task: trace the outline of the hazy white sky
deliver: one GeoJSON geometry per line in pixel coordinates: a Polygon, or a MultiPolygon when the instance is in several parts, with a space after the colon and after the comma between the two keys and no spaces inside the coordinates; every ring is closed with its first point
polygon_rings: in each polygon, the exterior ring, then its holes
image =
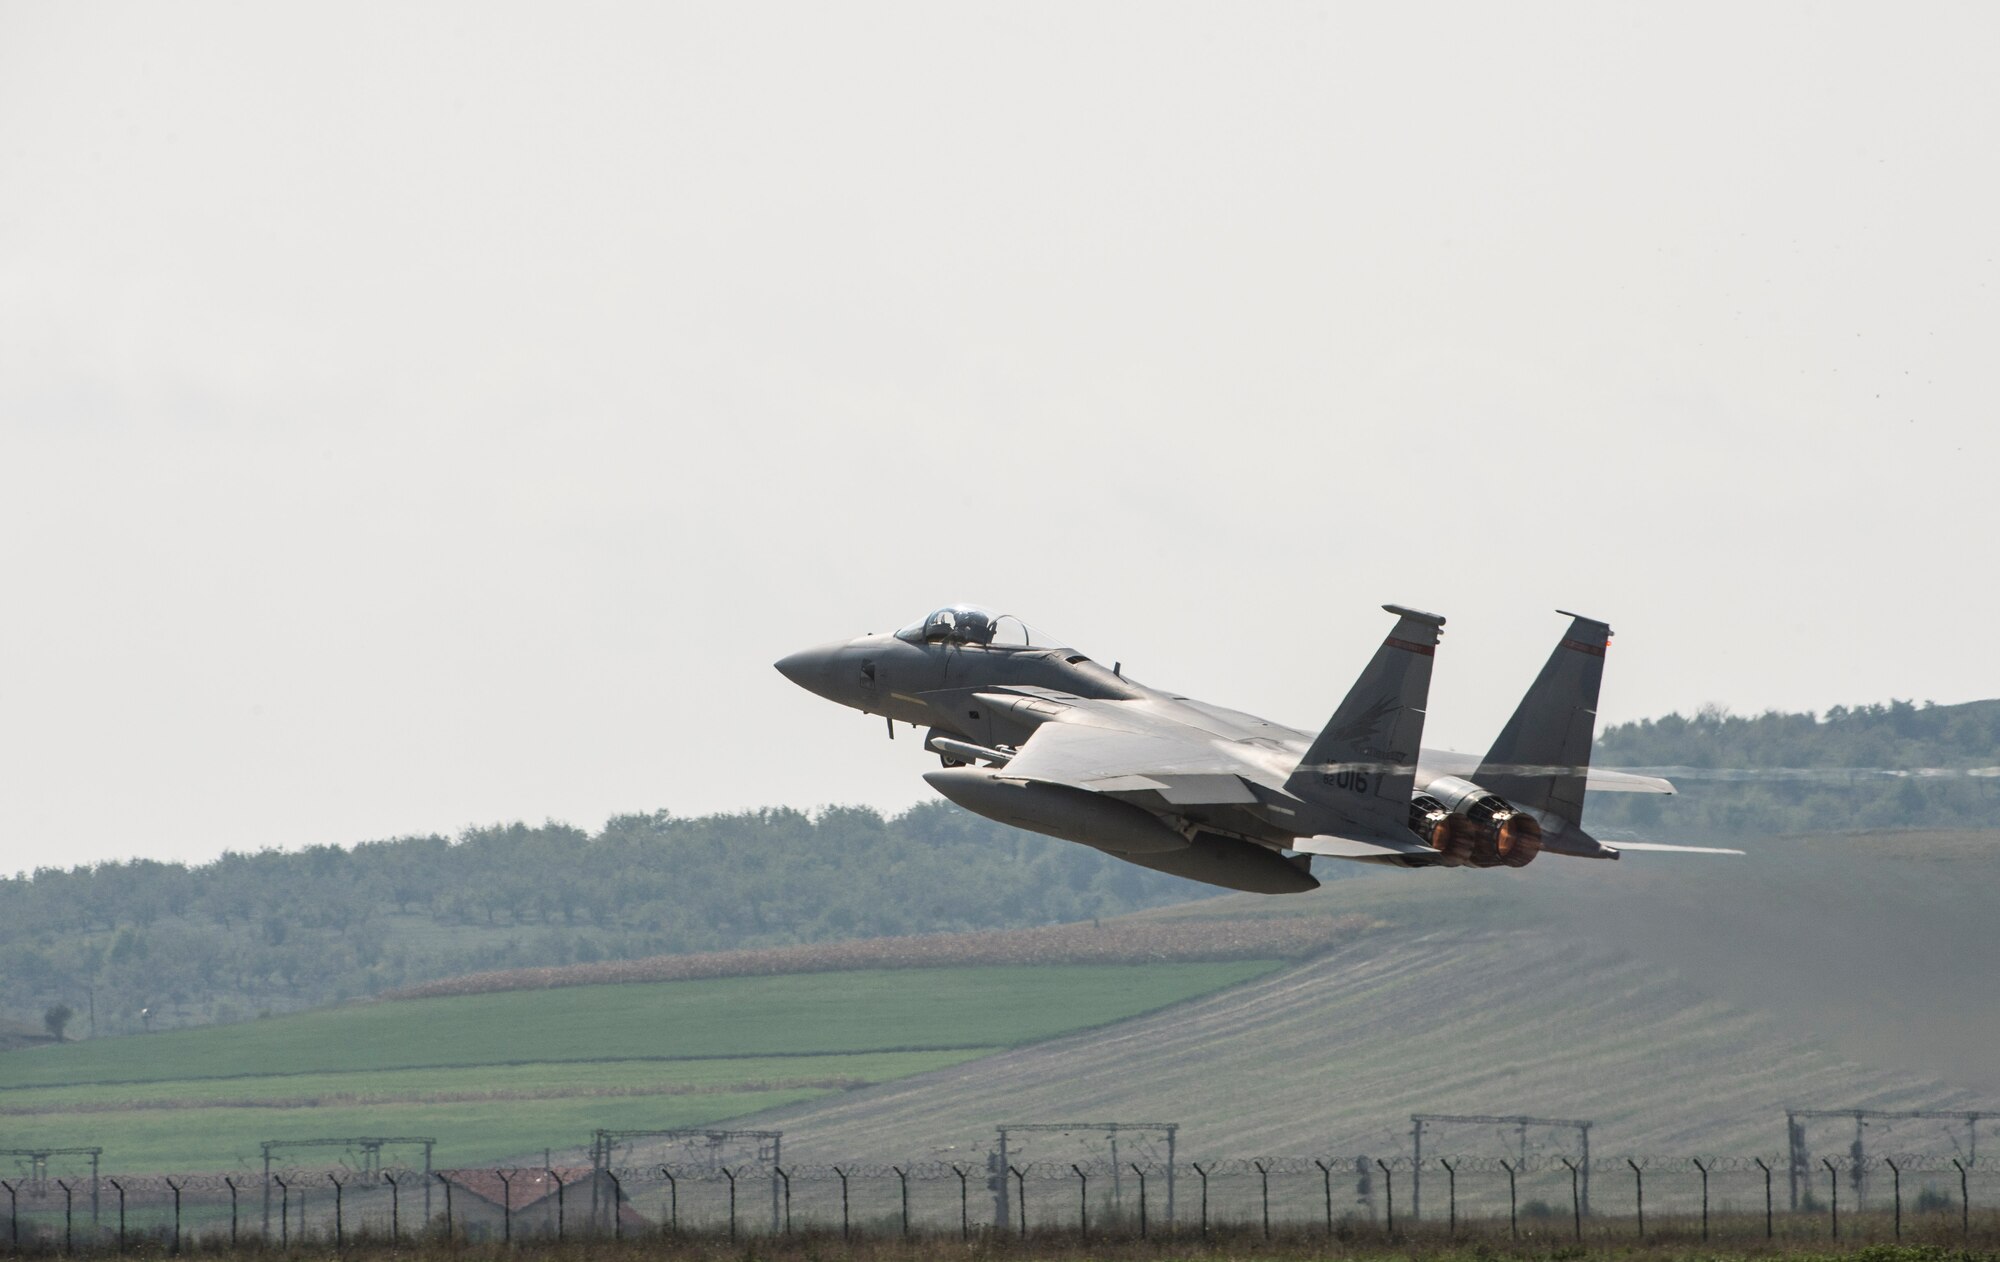
{"type": "Polygon", "coordinates": [[[790,648],[897,624],[958,598],[1009,609],[1143,679],[1308,727],[1322,722],[1385,629],[1385,599],[1447,613],[1427,743],[1483,749],[1575,608],[1618,628],[1602,709],[1607,722],[1719,702],[1740,710],[1998,695],[1994,367],[2000,340],[2000,104],[1990,76],[2000,14],[1992,5],[743,4],[0,5],[0,871],[135,855],[184,858],[553,816],[593,828],[610,812],[866,802],[894,809],[927,796],[919,744],[792,688],[769,665],[790,648]]]}

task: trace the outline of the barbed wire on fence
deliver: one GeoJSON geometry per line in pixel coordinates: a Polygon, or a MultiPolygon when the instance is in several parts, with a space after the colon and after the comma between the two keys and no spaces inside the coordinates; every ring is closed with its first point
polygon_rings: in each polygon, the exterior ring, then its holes
{"type": "MultiPolygon", "coordinates": [[[[1474,1174],[1569,1172],[1569,1163],[1595,1174],[1630,1174],[1634,1166],[1645,1173],[1730,1174],[1787,1170],[1783,1155],[1597,1156],[1586,1162],[1568,1154],[1552,1153],[1517,1158],[1467,1154],[1428,1155],[1419,1163],[1406,1156],[1358,1154],[1275,1155],[1241,1158],[1200,1158],[1172,1163],[1175,1173],[1191,1174],[1197,1164],[1210,1177],[1322,1175],[1326,1172],[1372,1171],[1474,1174]]],[[[985,1159],[956,1163],[928,1159],[903,1162],[856,1162],[740,1163],[721,1167],[664,1165],[681,1182],[724,1184],[730,1177],[773,1177],[780,1171],[794,1180],[881,1179],[941,1180],[992,1173],[985,1159]]],[[[431,1172],[405,1168],[363,1171],[348,1167],[275,1169],[271,1178],[294,1187],[330,1188],[334,1179],[349,1188],[379,1186],[418,1187],[429,1179],[496,1174],[543,1175],[551,1168],[539,1165],[439,1167],[431,1172]]],[[[1932,1153],[1886,1153],[1864,1156],[1815,1156],[1810,1170],[1889,1172],[1893,1167],[1903,1173],[2000,1175],[2000,1156],[1967,1157],[1932,1153]]],[[[184,1195],[228,1195],[231,1180],[237,1193],[265,1187],[265,1178],[257,1172],[105,1175],[100,1182],[117,1177],[129,1196],[168,1193],[176,1184],[184,1195]]],[[[1100,1158],[1074,1162],[1056,1160],[1013,1162],[1011,1168],[1030,1180],[1071,1180],[1133,1173],[1164,1174],[1168,1167],[1163,1161],[1111,1161],[1100,1158]]],[[[660,1175],[661,1163],[603,1167],[621,1180],[641,1183],[660,1175]]],[[[561,1174],[590,1169],[580,1165],[556,1165],[561,1174]]],[[[38,1185],[36,1180],[8,1180],[21,1190],[38,1185]]],[[[52,1177],[38,1182],[53,1188],[52,1177]]]]}

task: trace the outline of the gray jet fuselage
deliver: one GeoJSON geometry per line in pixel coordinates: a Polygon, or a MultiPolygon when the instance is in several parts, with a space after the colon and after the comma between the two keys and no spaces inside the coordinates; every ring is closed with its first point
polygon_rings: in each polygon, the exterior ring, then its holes
{"type": "MultiPolygon", "coordinates": [[[[1019,689],[1032,689],[1114,704],[1148,729],[1177,726],[1188,741],[1228,744],[1247,769],[1260,770],[1280,786],[1311,744],[1311,734],[1260,718],[1140,684],[1071,649],[909,642],[891,634],[872,634],[811,649],[783,658],[776,667],[795,683],[839,704],[929,730],[929,744],[940,736],[982,748],[1020,747],[1050,715],[1047,702],[1026,693],[1005,701],[991,699],[1019,689]]],[[[1275,792],[1270,803],[1210,803],[1188,809],[1189,822],[1255,839],[1274,848],[1319,831],[1304,803],[1282,801],[1275,792]]],[[[1065,836],[1067,840],[1093,844],[1092,835],[1065,836]]]]}
{"type": "Polygon", "coordinates": [[[1445,619],[1389,604],[1397,622],[1318,735],[1135,682],[1069,648],[1041,642],[1019,620],[967,606],[947,607],[893,634],[869,635],[791,654],[776,667],[798,685],[847,707],[928,729],[924,744],[944,765],[924,777],[939,793],[977,814],[1100,849],[1140,866],[1238,889],[1278,893],[1314,888],[1313,857],[1413,867],[1524,867],[1542,853],[1615,860],[1621,849],[1600,843],[1580,826],[1585,791],[1673,792],[1664,780],[1589,768],[1597,700],[1610,627],[1575,613],[1556,648],[1484,759],[1420,749],[1432,664],[1445,619]]]}

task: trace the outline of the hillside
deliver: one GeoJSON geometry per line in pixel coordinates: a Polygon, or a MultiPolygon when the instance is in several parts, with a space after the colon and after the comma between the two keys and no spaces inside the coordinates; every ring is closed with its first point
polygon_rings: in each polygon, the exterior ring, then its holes
{"type": "MultiPolygon", "coordinates": [[[[646,965],[592,966],[466,982],[460,995],[368,1002],[229,1026],[16,1051],[0,1057],[0,1128],[24,1142],[104,1143],[113,1169],[234,1168],[262,1139],[346,1133],[436,1134],[442,1162],[516,1160],[581,1141],[596,1126],[754,1125],[782,1128],[795,1161],[898,1161],[943,1150],[983,1154],[995,1123],[1096,1117],[1180,1122],[1184,1157],[1402,1151],[1411,1111],[1543,1114],[1592,1118],[1599,1152],[1767,1154],[1782,1144],[1783,1107],[1990,1108],[2000,1101],[2000,947],[1986,930],[2000,884],[2000,832],[1941,831],[1769,839],[1748,859],[1637,854],[1615,863],[1542,859],[1522,871],[1372,871],[1294,899],[1227,896],[1146,911],[1089,926],[971,936],[1010,964],[975,968],[941,946],[931,967],[774,973],[849,956],[758,952],[747,975],[605,984],[605,975],[643,977],[646,965]],[[1196,954],[1225,947],[1234,960],[1115,964],[1075,946],[1081,938],[1196,954]],[[1242,958],[1265,947],[1296,962],[1242,958]],[[1077,953],[1053,963],[1050,942],[1077,953]]],[[[1470,1131],[1453,1143],[1486,1152],[1505,1137],[1470,1131]]],[[[1952,1138],[1904,1131],[1897,1142],[1931,1148],[1952,1138]]],[[[882,953],[923,946],[922,939],[875,944],[882,953]]],[[[726,973],[746,962],[709,956],[726,973]]]]}
{"type": "MultiPolygon", "coordinates": [[[[1616,863],[1538,863],[1518,873],[1376,873],[1288,901],[1233,897],[1136,916],[1142,922],[1193,925],[1215,917],[1356,914],[1383,924],[1316,960],[1153,1016],[963,1063],[874,1088],[754,1115],[754,1124],[785,1128],[799,1160],[889,1160],[907,1157],[911,1141],[983,1151],[996,1123],[1097,1118],[1180,1122],[1185,1155],[1407,1152],[1410,1113],[1521,1113],[1594,1119],[1598,1153],[1771,1153],[1784,1145],[1783,1107],[1991,1108],[2000,1103],[2000,1079],[1987,1050],[2000,1043],[2000,951],[1985,928],[2000,884],[2000,832],[1775,841],[1749,860],[1631,857],[1616,863]]],[[[1454,1141],[1464,1150],[1505,1155],[1509,1136],[1471,1130],[1454,1141]]],[[[1895,1141],[1919,1148],[1953,1141],[1910,1123],[1895,1141]]]]}
{"type": "Polygon", "coordinates": [[[597,1127],[686,1127],[883,1081],[1090,1026],[1126,1019],[1270,972],[1269,961],[1098,966],[974,967],[733,978],[574,987],[357,1004],[236,1025],[21,1050],[0,1057],[0,1128],[12,1145],[102,1146],[107,1171],[231,1170],[254,1164],[261,1140],[375,1134],[436,1136],[438,1164],[475,1164],[581,1142],[597,1127]]]}

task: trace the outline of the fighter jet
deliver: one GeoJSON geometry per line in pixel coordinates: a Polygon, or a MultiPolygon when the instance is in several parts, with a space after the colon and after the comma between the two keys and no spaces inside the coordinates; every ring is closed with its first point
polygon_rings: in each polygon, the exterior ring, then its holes
{"type": "Polygon", "coordinates": [[[1580,826],[1585,790],[1673,793],[1667,780],[1588,767],[1609,625],[1577,614],[1484,759],[1420,748],[1433,661],[1446,619],[1437,615],[1385,604],[1397,622],[1318,735],[1139,683],[1037,633],[1018,618],[963,604],[941,608],[899,630],[806,649],[775,663],[787,679],[825,698],[886,719],[928,729],[923,743],[943,764],[924,777],[939,793],[967,810],[1025,829],[1087,845],[1141,866],[1220,886],[1266,894],[1311,890],[1314,857],[1411,867],[1523,868],[1542,854],[1615,860],[1626,849],[1742,853],[1706,848],[1598,841],[1580,826]]]}

